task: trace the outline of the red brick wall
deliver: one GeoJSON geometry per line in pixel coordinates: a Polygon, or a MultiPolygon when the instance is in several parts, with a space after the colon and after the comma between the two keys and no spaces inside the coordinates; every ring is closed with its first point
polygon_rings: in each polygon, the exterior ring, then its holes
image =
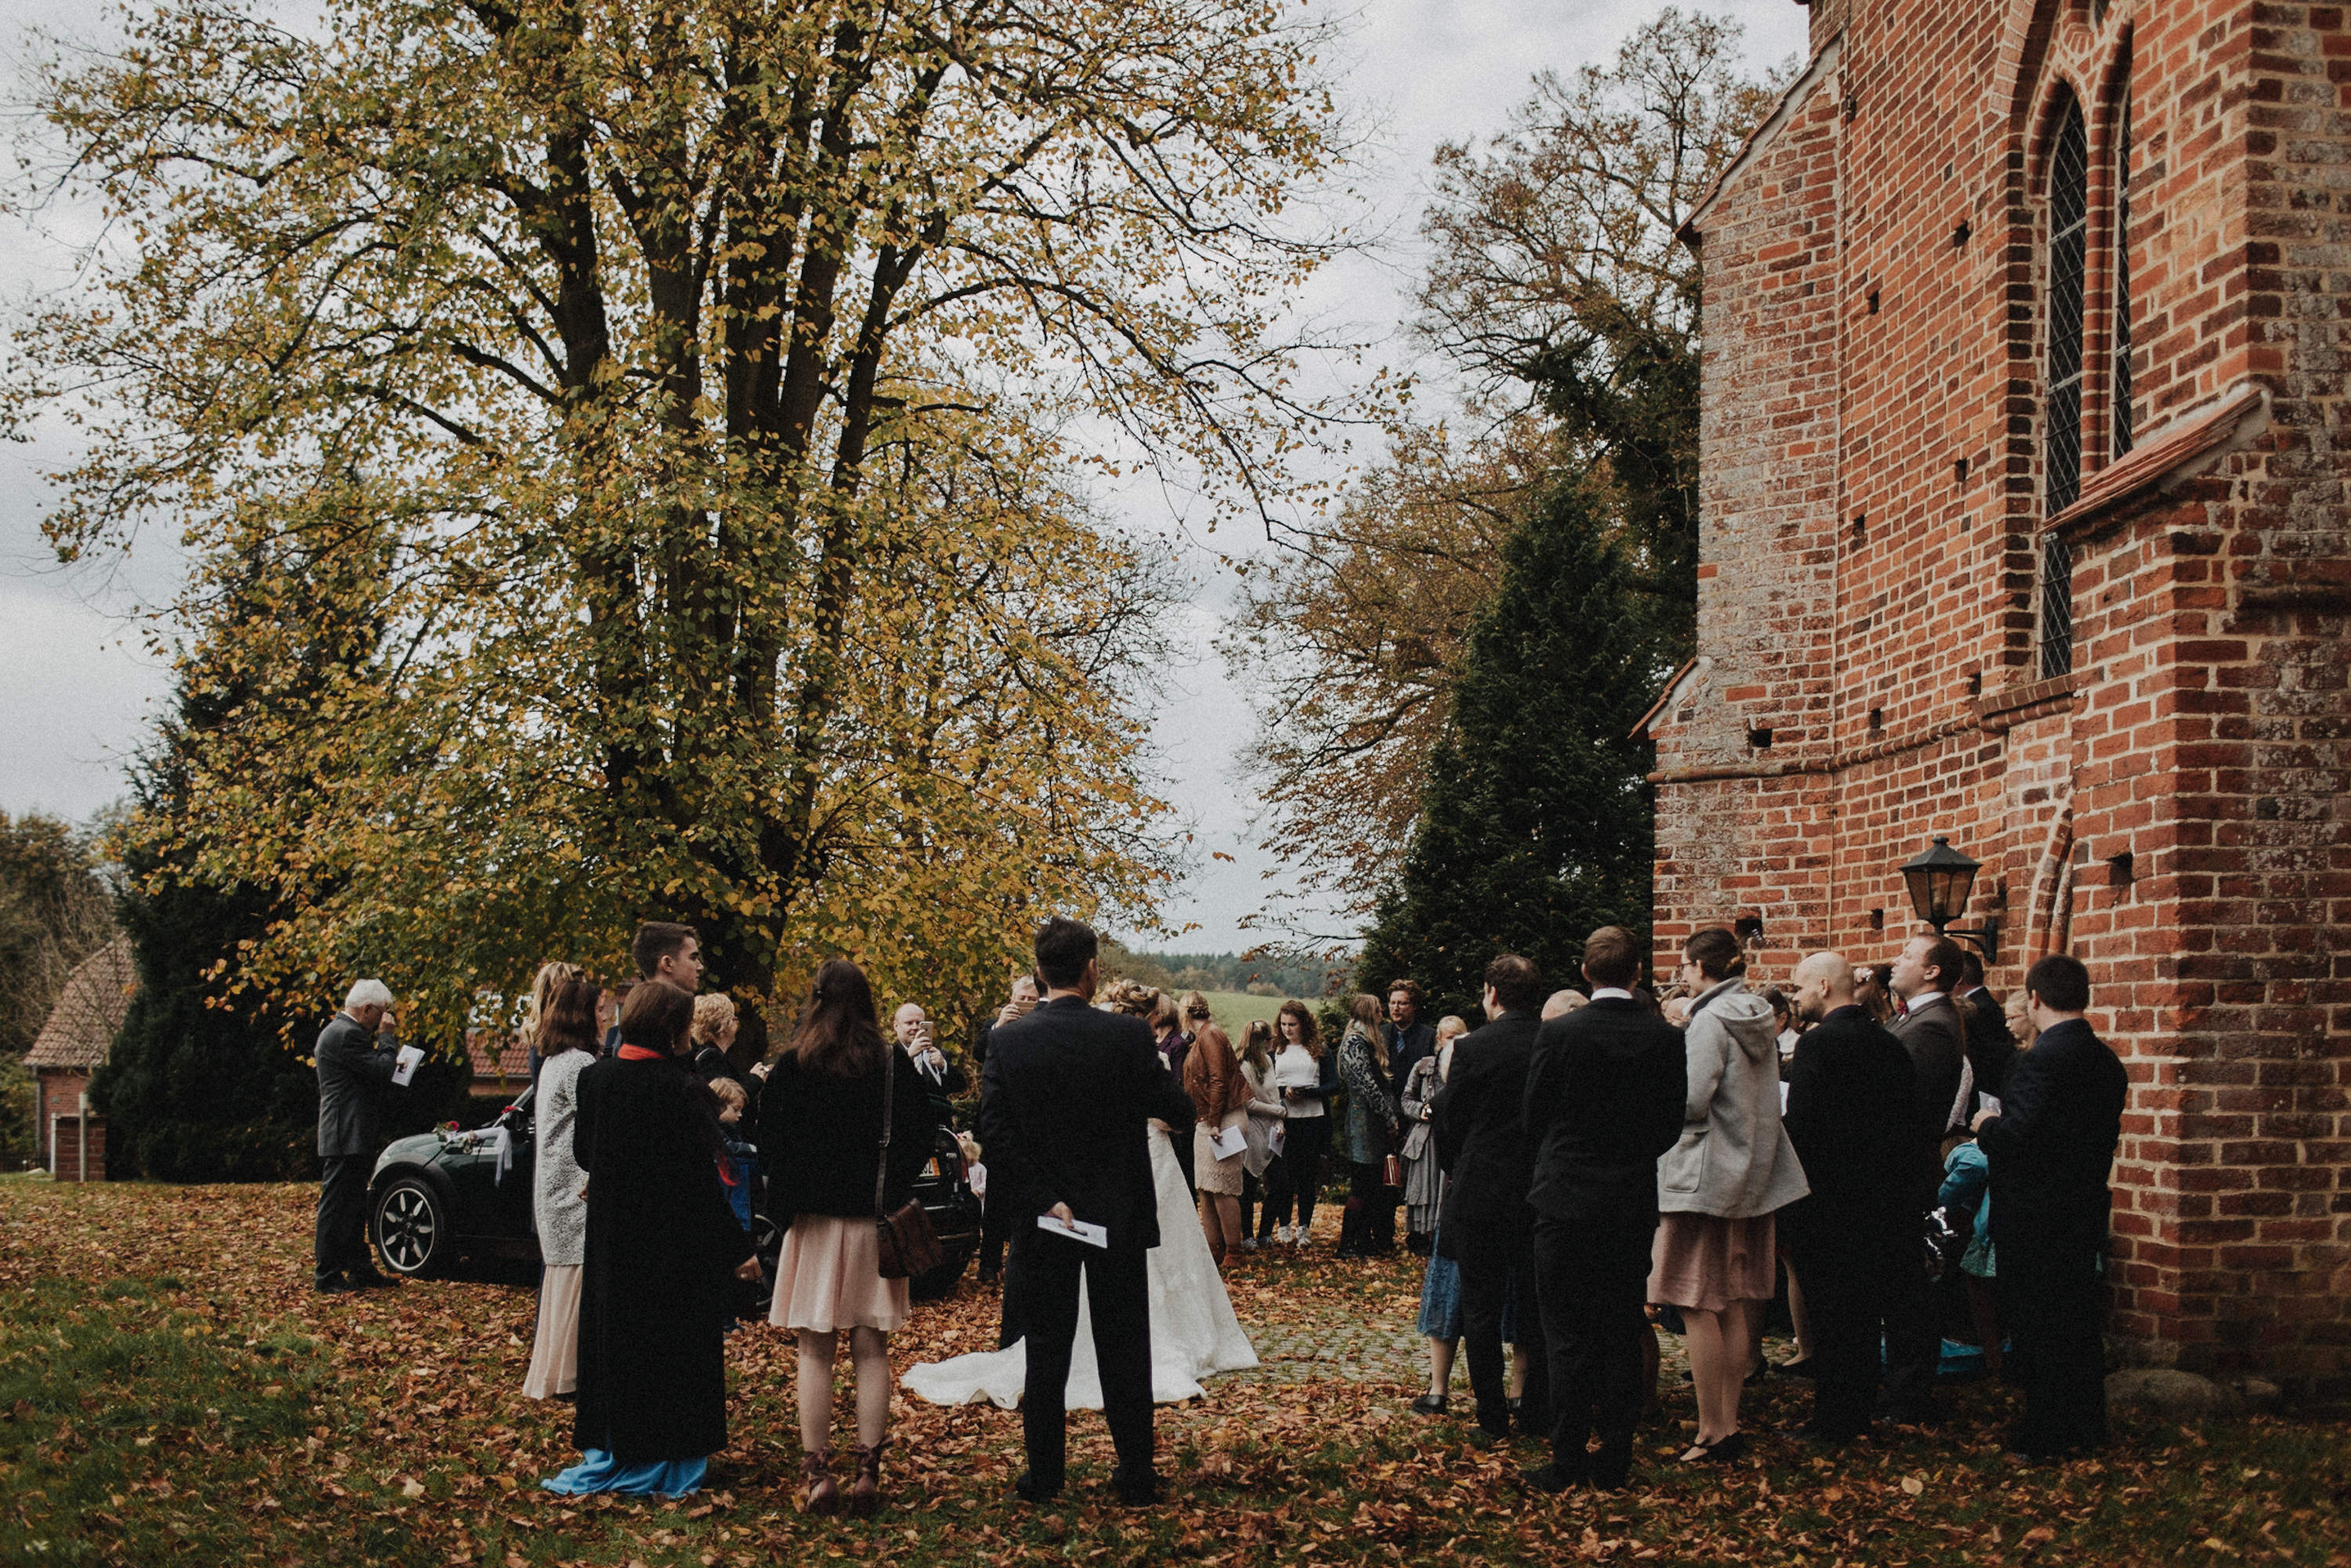
{"type": "Polygon", "coordinates": [[[83,1071],[52,1068],[37,1069],[36,1133],[39,1163],[46,1169],[49,1164],[52,1118],[58,1115],[73,1116],[78,1113],[80,1094],[88,1088],[89,1074],[83,1071]]]}
{"type": "Polygon", "coordinates": [[[2153,1358],[2214,1371],[2264,1371],[2309,1397],[2351,1400],[2351,741],[2346,453],[2339,450],[2351,251],[2351,42],[2342,6],[2114,0],[2096,26],[2088,0],[1959,7],[1924,0],[1836,0],[1813,5],[1814,46],[1834,50],[1695,225],[1707,280],[1700,664],[1658,718],[1657,937],[1665,951],[1697,924],[1762,917],[1753,969],[1771,980],[1815,946],[1883,959],[1915,928],[1896,868],[1938,831],[1983,862],[1970,917],[2001,920],[2001,989],[2041,950],[2071,949],[2093,970],[2095,1017],[2130,1068],[2134,1090],[2116,1174],[2115,1326],[2153,1358]],[[2248,384],[2270,397],[2217,459],[2091,518],[2075,534],[2074,676],[2037,683],[2033,608],[2041,533],[2042,162],[2059,93],[2077,94],[2090,129],[2093,216],[2084,417],[2085,483],[2108,459],[2116,109],[2126,75],[2132,93],[2131,235],[2134,421],[2142,441],[2248,384]]]}
{"type": "Polygon", "coordinates": [[[82,1162],[81,1149],[85,1123],[80,1115],[68,1113],[55,1125],[55,1159],[52,1166],[56,1179],[62,1181],[106,1181],[106,1125],[104,1117],[93,1113],[87,1120],[88,1155],[86,1166],[82,1162]]]}

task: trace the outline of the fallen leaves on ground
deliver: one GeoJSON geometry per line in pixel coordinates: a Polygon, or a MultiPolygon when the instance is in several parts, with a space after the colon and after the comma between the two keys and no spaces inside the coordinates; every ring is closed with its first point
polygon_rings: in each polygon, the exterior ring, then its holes
{"type": "MultiPolygon", "coordinates": [[[[1207,1398],[1158,1412],[1167,1503],[1138,1513],[1109,1505],[1110,1446],[1098,1415],[1073,1416],[1071,1490],[1050,1511],[1015,1507],[1008,1491],[1021,1465],[1019,1414],[896,1399],[886,1475],[892,1506],[871,1524],[806,1518],[793,1509],[799,1464],[791,1344],[762,1324],[729,1336],[731,1443],[704,1495],[676,1501],[555,1498],[537,1483],[573,1460],[569,1406],[521,1398],[536,1295],[515,1278],[459,1278],[327,1298],[308,1290],[310,1188],[67,1186],[0,1181],[0,1286],[15,1306],[0,1333],[1,1560],[142,1563],[152,1561],[526,1565],[838,1563],[1322,1564],[1538,1560],[1635,1563],[2158,1563],[2186,1559],[2348,1563],[2343,1514],[2351,1482],[2338,1427],[2272,1419],[2125,1428],[2112,1453],[2060,1468],[2019,1469],[1998,1452],[2010,1396],[1990,1385],[1956,1391],[1957,1419],[1934,1435],[1906,1430],[1833,1458],[1776,1433],[1806,1414],[1809,1386],[1774,1379],[1750,1392],[1741,1420],[1758,1437],[1748,1462],[1692,1474],[1672,1463],[1695,1412],[1669,1371],[1664,1417],[1647,1427],[1638,1488],[1620,1496],[1529,1497],[1510,1483],[1538,1452],[1475,1448],[1461,1419],[1414,1417],[1394,1354],[1369,1378],[1356,1349],[1326,1364],[1313,1347],[1409,1341],[1421,1264],[1409,1257],[1364,1265],[1270,1249],[1228,1269],[1237,1311],[1260,1342],[1292,1346],[1259,1374],[1213,1380],[1207,1398]]],[[[997,1300],[970,1283],[948,1301],[922,1305],[892,1346],[897,1365],[994,1346],[997,1300]]],[[[845,1377],[836,1442],[849,1440],[845,1377]]]]}

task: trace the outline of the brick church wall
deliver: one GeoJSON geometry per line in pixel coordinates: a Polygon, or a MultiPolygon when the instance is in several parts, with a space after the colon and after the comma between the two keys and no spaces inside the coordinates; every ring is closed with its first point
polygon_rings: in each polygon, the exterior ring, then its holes
{"type": "Polygon", "coordinates": [[[1657,932],[1662,956],[1697,925],[1760,920],[1750,964],[1774,980],[1813,947],[1887,958],[1916,928],[1896,868],[1938,831],[1984,862],[1969,920],[2001,923],[1994,989],[2012,988],[2040,951],[2072,950],[2092,968],[2095,1019],[2130,1069],[2133,1091],[2116,1175],[2113,1328],[2148,1358],[2220,1373],[2262,1372],[2317,1400],[2351,1401],[2351,710],[2343,399],[2351,246],[2351,42],[2344,6],[2072,0],[1957,7],[1924,0],[1819,0],[1813,68],[1692,226],[1707,277],[1698,659],[1653,721],[1659,787],[1657,932]],[[2083,504],[2069,513],[2076,653],[2070,675],[2040,680],[2034,620],[2042,533],[2043,179],[2058,93],[2082,102],[2092,157],[2083,504]],[[2128,86],[2133,460],[2110,451],[2116,143],[2128,86]]]}

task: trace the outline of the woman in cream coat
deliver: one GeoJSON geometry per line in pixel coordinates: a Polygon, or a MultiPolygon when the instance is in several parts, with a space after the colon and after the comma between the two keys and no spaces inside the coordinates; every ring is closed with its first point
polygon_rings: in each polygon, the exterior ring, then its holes
{"type": "Polygon", "coordinates": [[[1693,993],[1686,1042],[1688,1087],[1683,1136],[1658,1162],[1660,1224],[1655,1244],[1649,1301],[1677,1306],[1683,1314],[1699,1412],[1698,1440],[1682,1457],[1685,1464],[1733,1458],[1745,1448],[1738,1419],[1740,1396],[1754,1342],[1754,1322],[1774,1292],[1776,1211],[1810,1191],[1797,1155],[1781,1123],[1777,1031],[1769,1004],[1745,990],[1740,945],[1729,932],[1712,927],[1694,933],[1686,945],[1682,977],[1693,993]]]}

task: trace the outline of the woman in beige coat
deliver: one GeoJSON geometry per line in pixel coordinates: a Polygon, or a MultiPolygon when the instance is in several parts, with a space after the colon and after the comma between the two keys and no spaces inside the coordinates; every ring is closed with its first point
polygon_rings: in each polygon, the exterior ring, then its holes
{"type": "Polygon", "coordinates": [[[1700,1415],[1696,1443],[1682,1457],[1685,1463],[1730,1458],[1744,1449],[1738,1405],[1754,1340],[1754,1322],[1774,1292],[1775,1212],[1810,1191],[1799,1161],[1782,1124],[1776,1029],[1769,1004],[1745,990],[1740,946],[1730,932],[1714,927],[1695,933],[1686,944],[1682,977],[1694,994],[1685,1039],[1688,1085],[1683,1136],[1658,1162],[1660,1223],[1655,1246],[1648,1299],[1681,1309],[1700,1415]]]}

